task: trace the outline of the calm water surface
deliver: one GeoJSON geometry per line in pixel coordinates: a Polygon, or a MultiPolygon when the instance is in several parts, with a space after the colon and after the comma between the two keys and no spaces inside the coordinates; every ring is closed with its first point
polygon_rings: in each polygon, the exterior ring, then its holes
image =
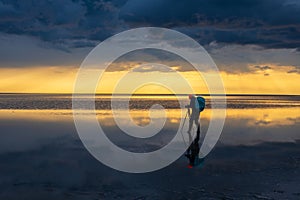
{"type": "MultiPolygon", "coordinates": [[[[118,172],[106,167],[93,158],[84,148],[76,132],[71,109],[72,105],[70,95],[27,95],[1,94],[0,99],[0,199],[20,199],[21,195],[25,199],[125,199],[154,199],[169,198],[178,199],[199,198],[203,199],[242,198],[252,199],[263,198],[279,198],[300,199],[297,187],[300,183],[299,173],[300,161],[300,96],[233,96],[227,97],[227,117],[221,137],[215,149],[210,153],[201,169],[194,169],[190,170],[186,168],[187,161],[182,157],[168,167],[160,171],[141,175],[135,175],[118,172]]],[[[130,116],[137,125],[144,126],[150,123],[149,108],[154,104],[162,104],[166,109],[167,120],[165,126],[157,136],[142,142],[133,140],[116,127],[110,108],[110,98],[106,96],[97,96],[95,104],[97,109],[97,118],[100,124],[110,133],[109,138],[116,144],[125,149],[136,152],[144,152],[156,150],[167,144],[178,129],[182,114],[177,102],[174,97],[166,96],[138,96],[131,99],[130,106],[130,116]]],[[[201,129],[203,137],[211,120],[210,99],[208,96],[207,107],[201,115],[201,129]]],[[[154,119],[160,120],[161,115],[154,115],[154,119]]],[[[120,110],[119,118],[125,117],[120,110]]],[[[88,97],[82,95],[82,101],[88,97]]],[[[120,104],[124,101],[119,97],[120,104]]]]}

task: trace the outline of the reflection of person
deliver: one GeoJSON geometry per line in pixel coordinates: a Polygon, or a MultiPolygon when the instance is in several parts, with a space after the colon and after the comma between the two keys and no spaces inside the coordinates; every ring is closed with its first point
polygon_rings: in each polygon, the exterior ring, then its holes
{"type": "Polygon", "coordinates": [[[196,137],[187,150],[185,155],[189,160],[189,167],[192,167],[197,165],[200,164],[201,161],[199,159],[199,155],[198,155],[200,150],[199,146],[200,132],[200,127],[199,125],[197,129],[197,133],[196,137]]]}
{"type": "Polygon", "coordinates": [[[197,99],[194,95],[190,94],[189,96],[190,102],[190,104],[185,107],[188,108],[188,112],[190,117],[189,122],[189,127],[188,132],[190,135],[191,131],[192,127],[194,122],[198,128],[199,124],[199,117],[200,113],[199,106],[197,108],[196,104],[197,99]],[[190,113],[190,108],[192,111],[192,113],[190,113]]]}

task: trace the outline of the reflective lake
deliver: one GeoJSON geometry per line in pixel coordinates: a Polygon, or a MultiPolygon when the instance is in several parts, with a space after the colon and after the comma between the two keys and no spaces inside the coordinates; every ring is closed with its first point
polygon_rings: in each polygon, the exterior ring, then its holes
{"type": "MultiPolygon", "coordinates": [[[[210,199],[243,199],[276,198],[300,199],[298,188],[300,181],[300,96],[227,96],[226,120],[222,134],[216,146],[210,154],[206,157],[204,165],[198,169],[187,169],[188,160],[183,156],[166,168],[155,172],[143,174],[129,174],[116,171],[105,166],[92,157],[81,143],[75,128],[72,112],[72,103],[70,95],[31,95],[1,94],[0,102],[0,199],[71,199],[186,199],[193,198],[210,199]]],[[[135,152],[144,152],[153,151],[162,147],[168,143],[178,129],[182,114],[177,101],[171,96],[134,96],[130,102],[130,115],[134,123],[140,126],[146,126],[152,120],[160,121],[162,116],[154,110],[150,119],[149,108],[155,104],[160,104],[166,108],[167,119],[165,125],[158,136],[147,139],[143,142],[139,139],[131,139],[117,127],[110,109],[110,96],[97,96],[95,102],[97,119],[105,131],[109,132],[108,137],[117,145],[127,150],[135,152]]],[[[207,107],[201,114],[201,138],[203,138],[211,120],[210,97],[205,97],[207,101],[207,107]]],[[[120,110],[118,117],[126,125],[127,116],[120,110]]],[[[120,95],[119,100],[121,105],[124,99],[120,95]]],[[[90,97],[82,95],[82,101],[90,97]]]]}

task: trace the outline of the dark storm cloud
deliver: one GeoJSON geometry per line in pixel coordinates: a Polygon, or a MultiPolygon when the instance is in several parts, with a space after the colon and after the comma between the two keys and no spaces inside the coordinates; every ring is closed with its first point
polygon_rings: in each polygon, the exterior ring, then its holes
{"type": "Polygon", "coordinates": [[[63,46],[67,48],[73,48],[96,45],[90,41],[101,41],[118,31],[118,28],[122,28],[117,16],[117,7],[121,5],[122,1],[96,1],[84,0],[80,1],[74,0],[57,0],[45,1],[31,0],[27,1],[19,0],[14,1],[2,0],[0,4],[1,17],[0,22],[0,28],[1,32],[12,34],[31,36],[41,39],[43,41],[50,42],[57,45],[59,47],[63,46]]]}
{"type": "Polygon", "coordinates": [[[300,4],[295,1],[269,0],[229,0],[225,1],[221,0],[189,0],[185,1],[173,0],[129,0],[122,8],[120,12],[120,18],[134,27],[139,25],[162,26],[177,29],[191,36],[202,44],[208,44],[213,41],[224,43],[237,44],[257,44],[267,48],[298,48],[300,45],[300,4]]]}
{"type": "Polygon", "coordinates": [[[114,34],[126,29],[144,26],[158,26],[172,28],[183,32],[191,36],[202,44],[208,44],[214,41],[221,43],[232,44],[255,44],[260,45],[266,48],[299,48],[300,44],[300,5],[297,1],[289,0],[226,0],[188,0],[184,1],[178,0],[69,0],[53,0],[49,1],[27,0],[28,1],[18,0],[13,1],[7,0],[0,0],[0,30],[5,33],[32,36],[36,37],[44,41],[50,42],[61,48],[77,48],[94,46],[97,43],[114,34]]]}
{"type": "MultiPolygon", "coordinates": [[[[246,63],[253,63],[253,65],[264,65],[264,63],[270,63],[274,60],[280,64],[286,64],[299,65],[299,60],[295,61],[295,57],[299,54],[292,52],[284,52],[294,58],[277,59],[282,52],[276,52],[276,58],[267,59],[275,52],[269,52],[270,49],[284,50],[289,48],[296,49],[299,53],[300,45],[300,1],[292,0],[189,0],[184,1],[180,0],[39,0],[0,0],[0,53],[1,67],[43,65],[58,65],[62,63],[66,65],[79,65],[89,50],[108,37],[127,29],[146,26],[157,26],[171,28],[186,34],[196,40],[208,50],[222,70],[238,72],[243,71],[249,71],[246,63]],[[262,58],[263,51],[253,51],[251,45],[257,45],[269,54],[262,60],[256,61],[262,58]],[[216,49],[212,44],[216,44],[225,48],[216,49]],[[228,46],[232,47],[228,53],[228,46]],[[243,52],[246,47],[249,51],[243,52]]],[[[174,45],[183,46],[185,42],[174,39],[174,45]]]]}
{"type": "Polygon", "coordinates": [[[151,25],[169,26],[176,25],[195,25],[196,23],[200,25],[211,25],[222,28],[244,28],[242,27],[252,28],[260,26],[284,26],[294,24],[299,24],[300,20],[297,16],[299,16],[299,3],[285,0],[226,0],[228,1],[220,0],[188,0],[184,1],[176,0],[129,0],[122,8],[120,13],[122,17],[130,22],[141,23],[147,23],[151,25]]]}
{"type": "Polygon", "coordinates": [[[14,10],[13,6],[5,4],[4,5],[1,1],[0,3],[0,16],[5,18],[7,16],[14,12],[14,10]]]}

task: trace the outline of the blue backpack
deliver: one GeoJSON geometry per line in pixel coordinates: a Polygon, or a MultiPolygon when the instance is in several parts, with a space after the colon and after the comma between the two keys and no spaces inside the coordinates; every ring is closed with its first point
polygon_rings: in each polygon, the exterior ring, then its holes
{"type": "Polygon", "coordinates": [[[200,113],[201,112],[204,110],[205,106],[205,99],[203,97],[200,96],[196,97],[196,99],[198,101],[194,102],[197,104],[195,105],[198,110],[199,108],[200,113]]]}

